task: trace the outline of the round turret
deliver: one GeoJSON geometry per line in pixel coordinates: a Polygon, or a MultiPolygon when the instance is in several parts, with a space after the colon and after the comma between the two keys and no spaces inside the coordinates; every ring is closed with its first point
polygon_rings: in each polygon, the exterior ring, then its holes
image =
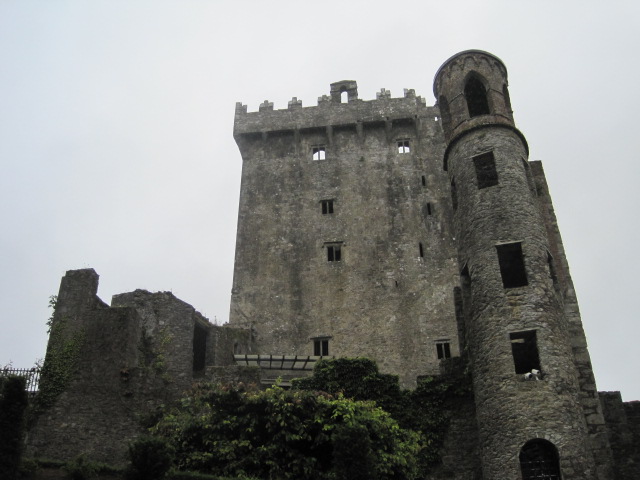
{"type": "Polygon", "coordinates": [[[555,288],[547,232],[539,209],[528,160],[528,149],[525,137],[515,128],[507,88],[507,70],[498,58],[486,52],[470,50],[451,57],[437,72],[434,84],[447,145],[443,162],[450,179],[455,231],[464,301],[466,347],[473,377],[484,478],[518,478],[524,474],[527,455],[531,448],[547,451],[549,479],[563,470],[563,478],[594,479],[593,459],[587,449],[588,435],[580,404],[579,389],[562,299],[555,288]]]}

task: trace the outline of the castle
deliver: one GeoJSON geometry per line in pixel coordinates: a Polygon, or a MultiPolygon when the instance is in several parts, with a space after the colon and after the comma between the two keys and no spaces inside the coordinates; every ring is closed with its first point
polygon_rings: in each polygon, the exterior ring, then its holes
{"type": "Polygon", "coordinates": [[[286,109],[277,110],[266,100],[256,113],[237,103],[233,133],[243,160],[235,265],[229,324],[214,327],[194,309],[167,292],[151,293],[142,290],[114,296],[110,307],[96,297],[98,277],[93,270],[69,271],[62,281],[45,362],[56,362],[61,350],[72,351],[76,360],[59,394],[28,435],[31,454],[70,459],[82,451],[99,460],[120,458],[128,440],[140,434],[140,417],[162,403],[174,399],[198,377],[221,381],[247,380],[265,383],[309,373],[314,362],[323,355],[374,358],[383,372],[397,374],[403,386],[412,388],[420,376],[441,374],[458,361],[471,370],[474,401],[460,410],[444,445],[442,471],[428,478],[485,479],[640,479],[640,404],[622,402],[618,392],[597,392],[575,294],[541,163],[528,160],[528,144],[513,119],[505,65],[491,53],[471,49],[449,58],[434,75],[434,107],[410,89],[399,99],[383,89],[374,101],[359,100],[356,81],[339,81],[310,108],[294,97],[286,109]]]}

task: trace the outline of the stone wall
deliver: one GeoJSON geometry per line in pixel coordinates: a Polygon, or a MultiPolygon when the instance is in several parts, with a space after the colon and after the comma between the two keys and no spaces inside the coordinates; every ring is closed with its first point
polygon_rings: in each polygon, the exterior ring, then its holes
{"type": "MultiPolygon", "coordinates": [[[[93,460],[117,465],[124,462],[128,444],[144,431],[143,421],[153,416],[159,406],[175,401],[199,378],[204,378],[206,367],[218,363],[220,370],[232,368],[234,350],[250,350],[250,333],[246,330],[215,326],[189,305],[167,292],[152,293],[141,290],[114,296],[111,308],[97,297],[98,276],[92,269],[68,271],[61,283],[39,393],[40,398],[48,398],[53,387],[62,391],[40,415],[27,436],[27,456],[68,461],[82,454],[93,460]],[[199,329],[206,338],[205,366],[202,372],[194,372],[194,329],[199,329]],[[66,381],[60,383],[60,368],[64,370],[66,381]],[[61,360],[60,352],[66,352],[64,358],[71,356],[71,361],[61,360]]],[[[220,374],[218,378],[225,380],[229,375],[220,374]]]]}
{"type": "Polygon", "coordinates": [[[603,408],[609,442],[613,453],[615,478],[621,480],[635,480],[640,478],[640,452],[638,446],[640,442],[640,401],[622,403],[620,392],[599,392],[599,398],[603,408]]]}

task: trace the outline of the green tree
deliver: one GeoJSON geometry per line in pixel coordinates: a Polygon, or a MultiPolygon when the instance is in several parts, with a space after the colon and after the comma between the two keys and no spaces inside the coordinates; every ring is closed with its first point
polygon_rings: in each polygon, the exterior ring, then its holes
{"type": "Polygon", "coordinates": [[[177,468],[224,476],[253,476],[258,478],[323,480],[349,478],[413,480],[417,473],[415,457],[419,449],[419,437],[417,433],[402,429],[388,414],[370,402],[354,401],[341,395],[335,396],[307,391],[287,391],[276,387],[263,391],[241,388],[220,388],[205,384],[197,387],[186,396],[179,407],[167,413],[153,429],[154,433],[167,439],[175,449],[177,468]],[[359,468],[363,470],[360,476],[346,474],[359,468]],[[353,459],[354,465],[349,466],[349,454],[353,459]]]}
{"type": "Polygon", "coordinates": [[[3,381],[0,397],[0,478],[10,480],[17,478],[22,451],[22,439],[24,431],[24,413],[28,403],[27,393],[25,389],[26,383],[24,377],[10,376],[3,381]]]}

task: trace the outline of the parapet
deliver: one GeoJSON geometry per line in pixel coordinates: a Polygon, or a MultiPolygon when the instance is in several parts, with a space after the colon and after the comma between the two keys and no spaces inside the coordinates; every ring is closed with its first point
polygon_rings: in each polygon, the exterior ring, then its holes
{"type": "Polygon", "coordinates": [[[384,89],[377,93],[375,100],[365,101],[358,98],[357,82],[352,80],[344,80],[330,84],[330,94],[319,97],[317,106],[303,108],[302,101],[293,96],[286,109],[274,109],[273,103],[266,100],[260,105],[258,112],[247,112],[247,106],[236,102],[234,129],[234,137],[253,134],[265,134],[269,132],[293,131],[334,126],[374,123],[407,119],[415,120],[419,117],[434,117],[439,115],[437,107],[427,107],[424,99],[416,94],[414,89],[405,89],[403,97],[393,98],[388,90],[384,89]],[[346,93],[346,101],[343,103],[343,93],[346,93]]]}

